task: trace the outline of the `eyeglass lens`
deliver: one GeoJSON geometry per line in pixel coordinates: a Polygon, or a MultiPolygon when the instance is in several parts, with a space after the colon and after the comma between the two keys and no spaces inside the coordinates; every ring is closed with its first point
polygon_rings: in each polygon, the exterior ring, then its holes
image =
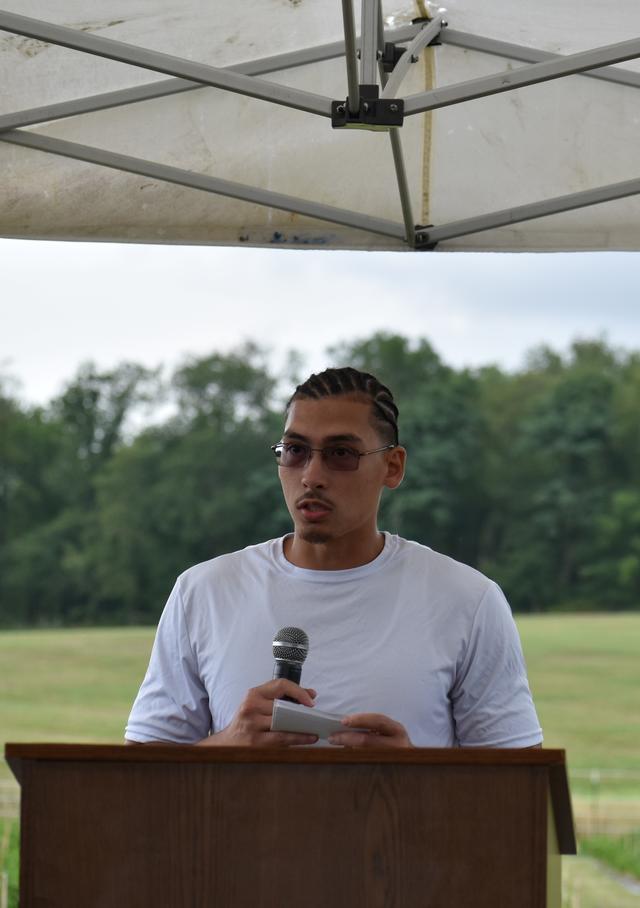
{"type": "MultiPolygon", "coordinates": [[[[322,449],[322,457],[329,469],[339,471],[352,471],[358,469],[359,459],[358,453],[342,445],[332,445],[322,449]]],[[[308,462],[311,456],[311,448],[307,445],[297,444],[283,444],[279,451],[278,461],[282,467],[302,467],[308,462]]]]}

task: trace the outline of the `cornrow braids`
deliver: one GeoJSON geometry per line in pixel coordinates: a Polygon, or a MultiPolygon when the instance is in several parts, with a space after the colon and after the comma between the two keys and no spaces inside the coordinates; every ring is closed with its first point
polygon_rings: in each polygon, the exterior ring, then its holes
{"type": "Polygon", "coordinates": [[[318,374],[313,374],[304,382],[297,386],[286,406],[287,413],[294,400],[305,398],[319,399],[324,397],[353,394],[366,397],[372,403],[372,415],[377,428],[384,440],[398,445],[398,410],[391,391],[370,373],[363,372],[351,367],[342,368],[329,368],[318,374]]]}

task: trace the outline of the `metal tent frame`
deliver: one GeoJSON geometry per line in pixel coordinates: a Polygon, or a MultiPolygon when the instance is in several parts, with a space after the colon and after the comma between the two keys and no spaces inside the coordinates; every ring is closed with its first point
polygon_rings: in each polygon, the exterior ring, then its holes
{"type": "Polygon", "coordinates": [[[640,73],[610,67],[614,64],[640,57],[640,38],[568,55],[560,55],[450,29],[442,17],[415,20],[410,26],[384,30],[381,0],[362,0],[360,38],[356,33],[353,0],[341,0],[345,40],[223,68],[216,67],[0,10],[0,29],[173,77],[150,84],[0,115],[0,141],[37,150],[355,228],[403,241],[412,249],[433,249],[441,241],[640,194],[640,178],[487,213],[437,226],[415,225],[400,136],[405,117],[576,74],[640,89],[640,73]],[[213,87],[328,118],[334,129],[353,128],[389,131],[403,219],[401,223],[191,171],[39,134],[24,127],[198,89],[213,87]],[[424,49],[434,43],[456,46],[526,63],[516,69],[403,97],[398,96],[403,80],[424,49]],[[337,100],[268,81],[266,74],[345,56],[348,91],[346,98],[337,100]]]}

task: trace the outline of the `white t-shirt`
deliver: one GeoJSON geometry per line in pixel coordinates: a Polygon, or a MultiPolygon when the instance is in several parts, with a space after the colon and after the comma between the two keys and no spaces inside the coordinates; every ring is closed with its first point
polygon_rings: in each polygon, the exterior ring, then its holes
{"type": "Polygon", "coordinates": [[[317,690],[317,708],[334,713],[376,712],[385,714],[404,725],[414,746],[432,747],[467,746],[524,747],[540,743],[542,735],[530,693],[519,637],[508,605],[499,587],[475,570],[419,544],[385,533],[385,547],[375,560],[358,568],[336,571],[299,569],[284,558],[282,538],[217,557],[189,569],[179,577],[161,617],[147,673],[132,709],[125,735],[130,741],[192,743],[228,726],[248,690],[271,679],[273,670],[272,642],[275,632],[286,625],[303,628],[310,638],[310,650],[302,671],[302,685],[317,690]]]}

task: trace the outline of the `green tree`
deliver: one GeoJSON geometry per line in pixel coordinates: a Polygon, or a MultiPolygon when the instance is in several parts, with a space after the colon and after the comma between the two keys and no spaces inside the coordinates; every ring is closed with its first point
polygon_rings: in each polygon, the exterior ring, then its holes
{"type": "Polygon", "coordinates": [[[607,510],[598,515],[593,528],[592,541],[589,547],[589,557],[580,564],[580,580],[585,592],[585,599],[601,610],[638,608],[640,603],[640,492],[637,487],[614,491],[607,510]]]}
{"type": "Polygon", "coordinates": [[[502,418],[502,430],[508,442],[500,457],[505,469],[500,471],[507,495],[497,489],[499,481],[494,471],[491,547],[480,561],[482,567],[500,579],[516,607],[531,610],[555,606],[586,607],[585,590],[582,584],[582,565],[592,557],[595,524],[605,512],[613,488],[622,479],[620,471],[623,465],[615,441],[615,395],[620,363],[603,342],[575,343],[566,362],[547,351],[539,351],[530,359],[527,372],[515,380],[526,397],[519,415],[510,410],[502,418]]]}
{"type": "Polygon", "coordinates": [[[126,439],[128,423],[141,407],[157,402],[160,396],[159,371],[147,369],[137,364],[124,362],[110,371],[100,372],[92,362],[83,364],[61,395],[53,400],[49,412],[65,429],[67,445],[66,457],[61,467],[60,481],[75,490],[77,502],[89,506],[93,500],[93,479],[126,439]]]}
{"type": "Polygon", "coordinates": [[[266,352],[254,343],[249,342],[228,354],[214,353],[204,358],[191,358],[174,373],[172,387],[177,403],[180,423],[187,426],[208,426],[224,435],[232,432],[238,419],[243,418],[260,421],[268,414],[277,381],[269,374],[266,362],[266,352]]]}
{"type": "Polygon", "coordinates": [[[96,583],[90,606],[94,621],[156,621],[175,577],[188,566],[285,531],[290,524],[279,493],[277,475],[269,447],[281,432],[280,419],[270,409],[270,392],[275,383],[264,366],[262,351],[252,346],[225,356],[219,354],[192,361],[175,372],[174,383],[179,411],[165,426],[142,432],[132,444],[119,448],[97,480],[98,506],[96,531],[90,543],[96,583]]]}
{"type": "Polygon", "coordinates": [[[140,403],[150,401],[156,392],[156,374],[133,364],[124,364],[109,372],[100,373],[90,364],[83,366],[64,391],[48,408],[20,409],[16,402],[3,397],[0,413],[6,431],[0,457],[0,498],[3,510],[3,524],[0,538],[5,539],[0,554],[0,619],[5,624],[55,624],[83,622],[93,591],[93,579],[88,558],[88,544],[95,530],[95,480],[119,446],[125,443],[126,420],[140,403]]]}
{"type": "MultiPolygon", "coordinates": [[[[107,372],[87,363],[48,408],[25,406],[7,380],[0,380],[0,624],[8,625],[155,622],[175,576],[192,564],[286,532],[292,524],[283,502],[269,445],[281,437],[282,415],[277,401],[280,385],[260,347],[249,342],[237,350],[188,359],[175,372],[163,397],[158,373],[128,362],[107,372]],[[162,399],[173,408],[160,424],[141,429],[143,410],[162,399]]],[[[335,366],[350,364],[371,372],[391,387],[400,407],[400,438],[409,451],[407,476],[400,489],[382,498],[381,525],[482,569],[502,584],[514,608],[532,610],[559,608],[622,609],[640,607],[640,354],[615,350],[602,340],[576,342],[565,356],[544,346],[531,352],[523,368],[510,374],[496,367],[459,371],[444,364],[427,340],[413,342],[399,335],[380,333],[330,351],[335,366]]],[[[288,370],[300,374],[300,360],[292,353],[288,370]]]]}

